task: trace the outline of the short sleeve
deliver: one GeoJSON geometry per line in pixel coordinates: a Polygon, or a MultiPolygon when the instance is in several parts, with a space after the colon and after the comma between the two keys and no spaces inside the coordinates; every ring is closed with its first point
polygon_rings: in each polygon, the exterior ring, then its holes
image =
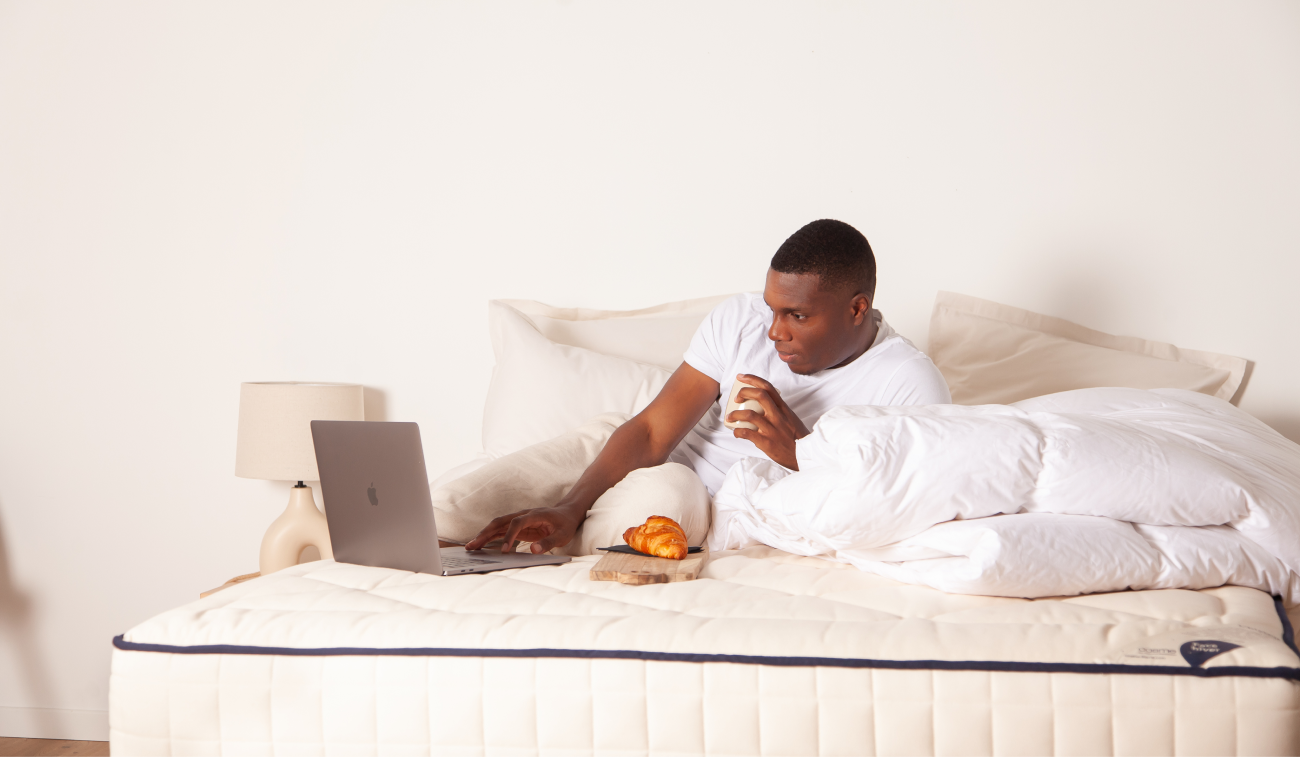
{"type": "Polygon", "coordinates": [[[892,406],[902,406],[948,404],[952,402],[949,388],[941,373],[931,360],[923,355],[918,355],[899,366],[885,388],[883,405],[892,406]]]}
{"type": "Polygon", "coordinates": [[[745,306],[744,295],[738,295],[719,304],[702,321],[683,357],[684,362],[722,385],[722,378],[734,360],[739,349],[740,313],[745,306]]]}

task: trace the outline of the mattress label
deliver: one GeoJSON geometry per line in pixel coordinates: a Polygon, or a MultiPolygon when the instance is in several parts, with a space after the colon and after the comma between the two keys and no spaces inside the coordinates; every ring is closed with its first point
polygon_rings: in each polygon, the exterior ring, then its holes
{"type": "MultiPolygon", "coordinates": [[[[1248,648],[1255,646],[1281,644],[1280,640],[1258,630],[1238,626],[1232,627],[1221,627],[1183,629],[1150,637],[1125,648],[1108,662],[1121,664],[1170,666],[1200,668],[1208,661],[1237,649],[1248,648]]],[[[1224,664],[1232,664],[1231,660],[1219,660],[1224,664]]]]}

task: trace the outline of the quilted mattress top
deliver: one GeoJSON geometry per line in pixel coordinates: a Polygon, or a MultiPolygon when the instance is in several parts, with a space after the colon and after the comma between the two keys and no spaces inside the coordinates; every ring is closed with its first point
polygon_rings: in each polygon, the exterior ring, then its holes
{"type": "Polygon", "coordinates": [[[1300,656],[1280,602],[1255,589],[1231,586],[1197,591],[1153,590],[1030,600],[946,594],[930,588],[902,584],[837,563],[757,547],[713,555],[698,581],[640,586],[588,580],[595,557],[580,557],[567,564],[483,574],[443,577],[323,561],[303,564],[235,586],[150,619],[115,640],[118,649],[203,654],[365,655],[370,654],[500,656],[603,657],[858,667],[1126,672],[1283,677],[1300,680],[1300,656]]]}

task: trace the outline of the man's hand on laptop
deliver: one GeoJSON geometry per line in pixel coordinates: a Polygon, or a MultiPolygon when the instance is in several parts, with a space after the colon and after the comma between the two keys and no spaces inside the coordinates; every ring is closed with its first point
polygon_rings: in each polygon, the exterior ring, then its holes
{"type": "Polygon", "coordinates": [[[514,552],[516,542],[523,541],[532,542],[530,549],[533,554],[541,554],[553,548],[564,545],[573,539],[585,516],[577,516],[568,508],[560,506],[519,511],[493,519],[476,537],[464,545],[466,550],[477,550],[498,539],[503,539],[502,552],[514,552]]]}
{"type": "Polygon", "coordinates": [[[757,401],[763,409],[762,413],[742,409],[731,412],[724,420],[730,422],[744,421],[756,425],[758,429],[733,428],[734,437],[751,441],[772,460],[791,470],[798,470],[795,441],[808,435],[810,431],[784,401],[777,390],[767,380],[748,374],[739,374],[737,379],[748,386],[736,394],[737,403],[752,400],[757,401]]]}

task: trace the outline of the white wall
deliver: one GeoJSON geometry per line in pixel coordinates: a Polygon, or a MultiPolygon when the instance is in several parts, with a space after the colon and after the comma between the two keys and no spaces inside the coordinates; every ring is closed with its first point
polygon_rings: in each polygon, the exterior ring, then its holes
{"type": "Polygon", "coordinates": [[[432,471],[471,457],[491,362],[483,303],[498,296],[613,309],[760,287],[767,259],[788,233],[815,217],[839,217],[865,231],[880,258],[879,306],[901,331],[922,344],[935,290],[956,290],[1075,320],[1091,327],[1244,356],[1256,363],[1242,406],[1300,441],[1300,297],[1300,3],[815,3],[579,2],[506,3],[3,3],[0,15],[0,735],[104,737],[111,636],[256,566],[259,536],[288,499],[285,485],[235,479],[233,469],[238,383],[247,380],[333,380],[365,383],[371,418],[420,421],[432,471]]]}

